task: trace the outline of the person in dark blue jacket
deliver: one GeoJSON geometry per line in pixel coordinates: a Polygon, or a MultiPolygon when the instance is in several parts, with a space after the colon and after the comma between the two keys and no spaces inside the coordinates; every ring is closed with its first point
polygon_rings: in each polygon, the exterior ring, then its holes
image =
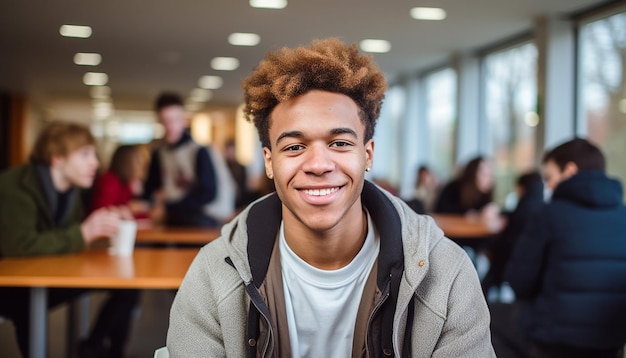
{"type": "Polygon", "coordinates": [[[540,208],[517,243],[504,276],[514,290],[518,299],[527,300],[528,306],[522,320],[524,328],[530,339],[531,357],[616,357],[626,341],[626,209],[623,203],[623,189],[619,181],[608,177],[605,173],[605,160],[601,151],[587,140],[576,138],[561,145],[545,154],[543,161],[543,171],[546,188],[553,191],[549,202],[540,208]]]}

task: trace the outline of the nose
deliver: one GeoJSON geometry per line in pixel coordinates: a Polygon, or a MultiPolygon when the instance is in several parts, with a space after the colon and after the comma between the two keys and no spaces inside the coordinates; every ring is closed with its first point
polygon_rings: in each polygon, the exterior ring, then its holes
{"type": "Polygon", "coordinates": [[[320,144],[310,145],[307,150],[303,167],[303,170],[307,173],[318,175],[322,175],[326,173],[330,172],[334,170],[335,166],[330,149],[326,145],[320,144]]]}

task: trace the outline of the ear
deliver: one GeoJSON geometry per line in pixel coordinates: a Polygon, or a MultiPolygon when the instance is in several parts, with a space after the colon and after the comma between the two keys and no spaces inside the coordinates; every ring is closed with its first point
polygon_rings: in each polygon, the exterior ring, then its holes
{"type": "Polygon", "coordinates": [[[271,150],[267,147],[263,147],[264,162],[266,174],[268,178],[273,179],[274,177],[272,165],[271,150]]]}
{"type": "Polygon", "coordinates": [[[578,173],[578,169],[577,165],[573,162],[567,162],[562,172],[564,178],[569,178],[578,173]]]}
{"type": "Polygon", "coordinates": [[[365,153],[366,157],[365,160],[366,168],[371,168],[373,164],[374,146],[374,141],[375,140],[371,139],[365,144],[365,153]]]}

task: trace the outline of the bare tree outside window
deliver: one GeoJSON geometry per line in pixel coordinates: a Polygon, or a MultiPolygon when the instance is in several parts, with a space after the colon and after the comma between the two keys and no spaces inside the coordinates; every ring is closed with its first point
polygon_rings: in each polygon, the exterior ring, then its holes
{"type": "Polygon", "coordinates": [[[608,173],[626,181],[626,161],[624,157],[626,150],[626,75],[624,69],[626,69],[626,12],[622,12],[582,25],[580,33],[579,73],[581,79],[580,83],[579,102],[580,123],[579,133],[584,134],[600,146],[606,155],[608,173]]]}
{"type": "Polygon", "coordinates": [[[426,105],[426,116],[428,128],[428,134],[426,140],[428,140],[428,162],[431,167],[438,176],[444,178],[448,178],[452,176],[454,169],[455,132],[456,120],[456,72],[449,68],[432,73],[425,77],[426,105]]]}
{"type": "Polygon", "coordinates": [[[534,167],[535,144],[536,138],[536,127],[539,121],[537,113],[537,50],[534,43],[526,43],[487,55],[484,62],[485,76],[485,93],[484,104],[488,137],[487,144],[487,153],[493,157],[496,180],[495,200],[500,204],[504,203],[506,195],[513,191],[515,178],[521,173],[534,167]]]}

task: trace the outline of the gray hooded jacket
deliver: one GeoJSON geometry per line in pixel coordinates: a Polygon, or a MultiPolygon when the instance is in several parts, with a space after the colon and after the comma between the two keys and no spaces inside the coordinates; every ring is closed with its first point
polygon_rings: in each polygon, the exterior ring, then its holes
{"type": "MultiPolygon", "coordinates": [[[[362,195],[362,202],[367,209],[380,235],[380,250],[377,267],[377,283],[380,294],[368,325],[365,355],[369,357],[495,357],[491,343],[489,330],[490,318],[475,269],[464,251],[456,244],[446,238],[430,217],[416,214],[399,199],[366,181],[362,195]]],[[[167,340],[167,347],[171,357],[278,357],[273,330],[259,336],[259,326],[271,326],[267,303],[259,292],[268,270],[269,261],[281,218],[281,203],[275,193],[252,204],[222,229],[221,237],[203,247],[191,265],[172,305],[167,340]]]]}

